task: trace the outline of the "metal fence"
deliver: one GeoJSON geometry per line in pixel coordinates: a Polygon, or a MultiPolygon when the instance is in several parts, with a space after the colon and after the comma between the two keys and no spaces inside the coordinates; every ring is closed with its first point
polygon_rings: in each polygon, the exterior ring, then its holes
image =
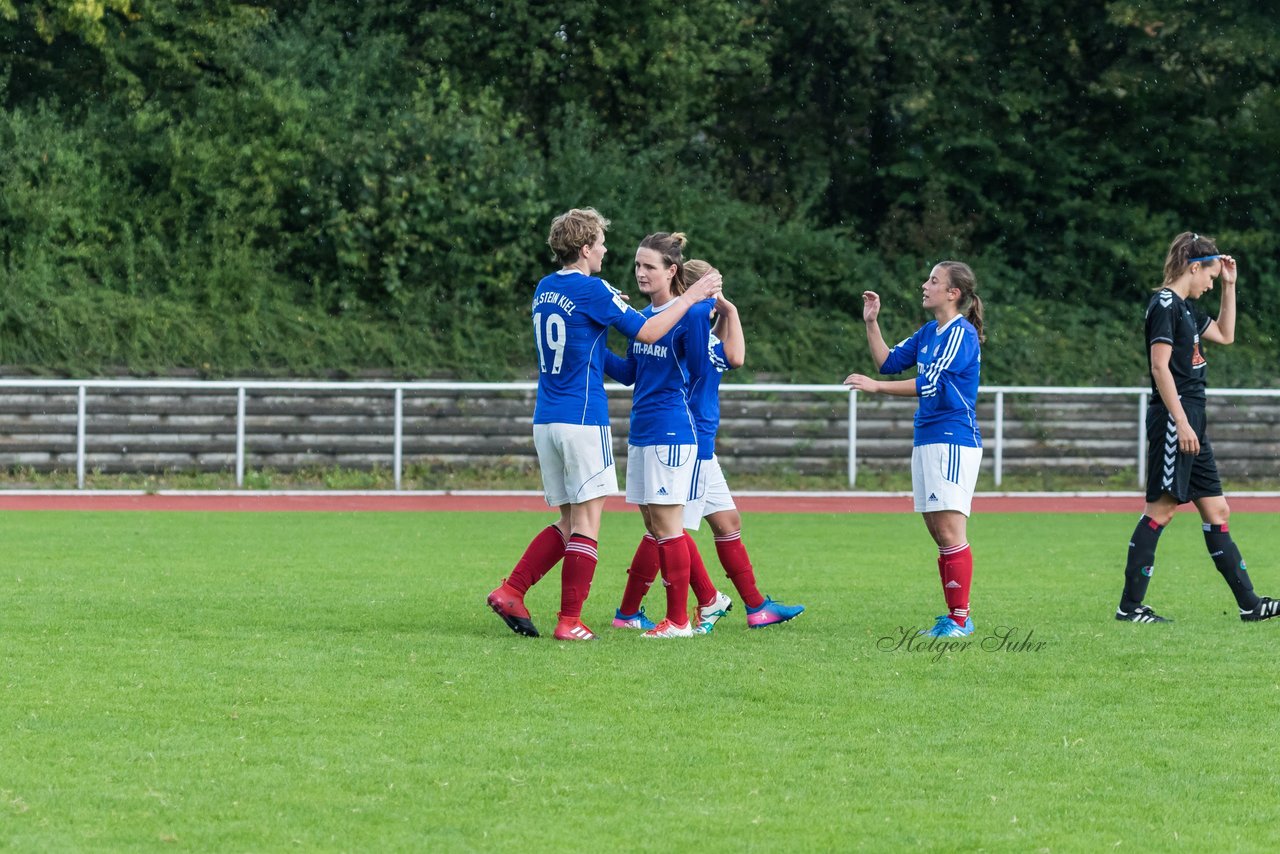
{"type": "MultiPolygon", "coordinates": [[[[227,381],[115,379],[69,380],[37,379],[0,379],[0,395],[38,389],[75,390],[77,403],[75,419],[75,463],[78,487],[84,489],[87,460],[86,431],[94,413],[86,404],[89,390],[133,390],[143,392],[194,391],[234,395],[236,400],[234,461],[236,486],[243,486],[246,461],[246,425],[247,392],[354,392],[384,396],[392,402],[392,431],[385,437],[391,452],[395,488],[400,490],[404,458],[404,403],[406,394],[450,392],[534,392],[536,382],[499,383],[426,381],[410,382],[227,381]]],[[[1150,398],[1150,389],[1134,387],[1089,387],[983,386],[978,395],[993,405],[994,429],[984,440],[991,459],[995,485],[1001,485],[1004,473],[1006,400],[1011,397],[1061,396],[1126,397],[1133,399],[1133,455],[1139,487],[1145,480],[1145,412],[1150,398]]],[[[723,395],[843,395],[847,400],[847,470],[849,487],[857,486],[859,394],[839,385],[767,383],[763,384],[723,384],[723,395]]],[[[1208,392],[1213,397],[1280,398],[1280,390],[1260,389],[1215,389],[1208,392]]]]}

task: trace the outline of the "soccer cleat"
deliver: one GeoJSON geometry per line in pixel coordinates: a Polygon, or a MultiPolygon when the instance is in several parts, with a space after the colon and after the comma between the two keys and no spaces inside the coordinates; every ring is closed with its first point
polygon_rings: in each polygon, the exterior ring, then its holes
{"type": "Polygon", "coordinates": [[[627,629],[638,629],[647,631],[655,628],[655,625],[646,615],[642,606],[634,615],[624,615],[620,610],[616,610],[613,625],[616,628],[627,629]]]}
{"type": "Polygon", "coordinates": [[[694,634],[704,635],[711,633],[716,622],[727,614],[733,607],[732,599],[722,592],[717,591],[716,598],[710,605],[698,608],[698,623],[694,628],[694,634]]]}
{"type": "Polygon", "coordinates": [[[967,636],[973,633],[974,627],[971,617],[966,617],[964,626],[957,625],[947,613],[935,618],[935,623],[932,627],[918,631],[917,636],[949,637],[958,636],[967,636]],[[958,635],[944,632],[949,626],[953,626],[961,630],[962,634],[958,635]]]}
{"type": "Polygon", "coordinates": [[[933,627],[921,633],[930,637],[966,637],[974,634],[974,625],[970,617],[966,617],[963,625],[958,624],[948,615],[942,615],[937,618],[933,627]]]}
{"type": "Polygon", "coordinates": [[[677,625],[668,619],[664,619],[654,628],[644,633],[641,637],[648,638],[681,638],[692,637],[694,633],[691,624],[687,622],[682,626],[677,625]]]}
{"type": "Polygon", "coordinates": [[[1240,619],[1246,622],[1266,620],[1280,616],[1280,600],[1275,600],[1263,596],[1252,610],[1240,610],[1240,619]]]}
{"type": "Polygon", "coordinates": [[[1119,621],[1138,623],[1161,623],[1172,622],[1172,619],[1157,615],[1149,606],[1140,605],[1128,613],[1118,608],[1114,618],[1119,621]]]}
{"type": "Polygon", "coordinates": [[[488,595],[487,604],[515,633],[530,637],[539,637],[539,634],[532,622],[528,611],[523,602],[523,595],[507,584],[506,580],[488,595]]]}
{"type": "Polygon", "coordinates": [[[747,609],[747,619],[748,627],[754,629],[761,628],[791,620],[803,613],[805,609],[803,605],[789,606],[775,601],[767,597],[760,607],[747,609]]]}
{"type": "Polygon", "coordinates": [[[554,632],[554,638],[558,640],[573,641],[585,641],[596,640],[597,636],[576,617],[561,617],[554,632]]]}

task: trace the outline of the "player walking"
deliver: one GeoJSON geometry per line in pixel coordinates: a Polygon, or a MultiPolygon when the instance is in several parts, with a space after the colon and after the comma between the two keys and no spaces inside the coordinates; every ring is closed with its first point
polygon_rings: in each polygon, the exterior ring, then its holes
{"type": "MultiPolygon", "coordinates": [[[[689,404],[696,424],[697,454],[692,486],[682,515],[685,529],[697,530],[704,516],[713,530],[718,558],[747,608],[747,621],[750,628],[761,628],[793,619],[805,610],[803,606],[789,606],[761,595],[756,585],[753,567],[741,538],[741,519],[714,449],[720,419],[719,388],[723,372],[745,363],[745,339],[738,311],[721,293],[714,302],[715,326],[705,348],[687,353],[689,360],[706,360],[699,370],[690,370],[689,404]]],[[[628,572],[628,579],[621,604],[615,615],[615,628],[651,628],[640,603],[660,571],[655,537],[648,533],[641,541],[628,572]]],[[[707,634],[732,607],[732,598],[714,589],[694,539],[685,532],[691,563],[691,582],[699,600],[695,633],[707,634]]],[[[695,279],[713,270],[709,263],[695,258],[684,265],[684,276],[695,279]]],[[[686,318],[687,323],[696,322],[692,311],[686,318]]]]}
{"type": "Polygon", "coordinates": [[[619,292],[598,276],[606,253],[605,232],[610,222],[592,208],[570,210],[554,219],[547,241],[563,268],[540,281],[532,302],[532,318],[539,363],[539,378],[533,430],[547,504],[560,509],[560,519],[534,537],[508,578],[487,596],[487,603],[518,635],[539,636],[523,600],[525,592],[563,558],[562,591],[558,623],[554,635],[559,640],[591,640],[597,636],[580,621],[597,561],[597,541],[605,497],[618,490],[602,371],[607,331],[611,326],[647,347],[667,334],[692,306],[719,293],[719,274],[706,277],[672,302],[664,312],[647,318],[628,306],[619,292]]]}
{"type": "Polygon", "coordinates": [[[1219,254],[1214,240],[1186,231],[1175,238],[1165,258],[1163,284],[1152,297],[1146,312],[1145,328],[1152,393],[1146,417],[1148,443],[1146,505],[1129,543],[1123,591],[1115,620],[1140,623],[1171,622],[1142,603],[1150,580],[1159,538],[1180,504],[1193,502],[1200,513],[1205,542],[1212,559],[1235,597],[1241,621],[1262,621],[1280,615],[1280,602],[1256,595],[1239,550],[1228,531],[1229,507],[1223,492],[1206,424],[1206,361],[1199,345],[1202,339],[1227,346],[1235,339],[1237,264],[1232,256],[1219,254]],[[1194,302],[1213,287],[1213,280],[1220,276],[1222,287],[1219,316],[1211,320],[1194,302]]]}
{"type": "Polygon", "coordinates": [[[914,380],[879,381],[855,372],[843,382],[856,390],[920,398],[914,418],[912,477],[915,511],[920,513],[939,550],[938,567],[948,613],[938,617],[933,627],[921,633],[936,637],[963,637],[975,630],[969,614],[972,556],[965,531],[983,452],[976,414],[976,399],[980,377],[980,345],[984,341],[982,301],[977,294],[974,273],[965,263],[944,260],[935,266],[922,286],[922,306],[936,317],[910,337],[889,349],[876,322],[882,304],[876,292],[863,292],[863,315],[871,354],[881,374],[895,374],[915,365],[918,372],[914,380]]]}

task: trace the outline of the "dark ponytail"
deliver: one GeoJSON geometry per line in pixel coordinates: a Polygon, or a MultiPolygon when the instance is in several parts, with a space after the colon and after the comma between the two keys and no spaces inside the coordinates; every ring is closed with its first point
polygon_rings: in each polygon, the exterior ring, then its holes
{"type": "Polygon", "coordinates": [[[1167,254],[1164,266],[1164,279],[1162,287],[1176,281],[1192,263],[1192,259],[1202,259],[1219,254],[1214,239],[1191,232],[1183,232],[1173,239],[1167,254]]]}
{"type": "Polygon", "coordinates": [[[971,268],[965,263],[954,261],[941,261],[937,266],[947,270],[949,278],[949,287],[959,289],[962,295],[957,307],[960,313],[974,326],[980,343],[986,343],[983,320],[983,302],[976,292],[976,278],[971,268]]]}

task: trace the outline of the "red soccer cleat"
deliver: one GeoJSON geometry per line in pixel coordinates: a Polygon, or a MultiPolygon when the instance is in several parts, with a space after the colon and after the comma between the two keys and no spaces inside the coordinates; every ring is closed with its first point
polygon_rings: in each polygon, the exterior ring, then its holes
{"type": "Polygon", "coordinates": [[[487,604],[515,633],[530,637],[539,637],[539,634],[532,622],[528,611],[523,602],[523,595],[507,584],[506,580],[488,595],[487,604]]]}
{"type": "Polygon", "coordinates": [[[554,632],[554,638],[558,640],[575,641],[588,641],[597,639],[595,633],[583,624],[579,618],[571,617],[561,617],[554,632]]]}

